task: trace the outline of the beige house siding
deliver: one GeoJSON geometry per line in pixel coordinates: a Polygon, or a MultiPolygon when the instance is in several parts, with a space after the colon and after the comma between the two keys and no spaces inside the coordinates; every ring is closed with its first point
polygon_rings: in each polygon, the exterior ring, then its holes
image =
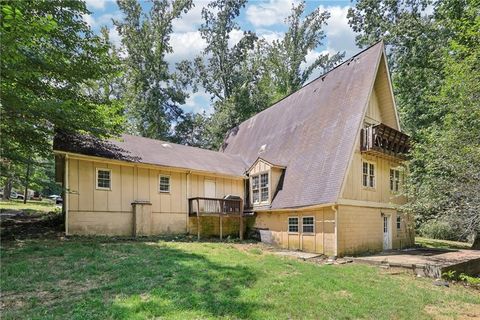
{"type": "Polygon", "coordinates": [[[377,252],[383,250],[383,219],[382,214],[390,216],[390,224],[392,249],[396,249],[406,247],[413,244],[413,234],[408,232],[407,226],[412,222],[406,217],[402,216],[401,229],[397,230],[396,222],[397,214],[397,210],[386,208],[374,208],[368,207],[346,206],[340,205],[338,208],[338,255],[342,256],[368,252],[377,252]]]}
{"type": "Polygon", "coordinates": [[[133,229],[133,220],[132,201],[147,201],[151,203],[151,225],[149,229],[151,234],[186,233],[188,225],[188,213],[187,190],[189,191],[189,197],[204,196],[204,179],[214,180],[216,185],[216,195],[220,198],[228,194],[233,194],[243,197],[243,179],[228,178],[211,175],[190,174],[161,168],[142,167],[137,165],[90,160],[70,158],[68,172],[68,234],[97,235],[132,235],[133,229]],[[96,185],[96,172],[98,168],[111,170],[111,190],[97,190],[96,185]],[[170,192],[166,193],[159,192],[159,175],[166,175],[170,177],[170,192]]]}
{"type": "Polygon", "coordinates": [[[272,243],[283,248],[294,250],[299,250],[330,255],[335,255],[335,212],[330,208],[321,208],[314,210],[295,211],[289,212],[258,212],[255,223],[255,228],[267,229],[271,234],[272,243]],[[315,217],[315,232],[311,234],[302,233],[301,224],[302,217],[315,217]],[[288,232],[288,217],[299,217],[299,232],[295,233],[288,232]]]}

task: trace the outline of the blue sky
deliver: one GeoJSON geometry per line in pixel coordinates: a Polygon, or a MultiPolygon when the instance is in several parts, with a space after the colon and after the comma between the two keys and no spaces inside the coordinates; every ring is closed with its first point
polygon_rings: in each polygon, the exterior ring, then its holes
{"type": "MultiPolygon", "coordinates": [[[[352,4],[349,0],[341,1],[331,1],[313,0],[307,2],[307,12],[310,12],[319,6],[330,12],[331,16],[325,29],[326,37],[323,46],[317,48],[308,54],[307,63],[314,60],[320,53],[327,52],[346,51],[346,57],[352,56],[359,51],[354,42],[355,35],[348,25],[346,17],[347,11],[352,4]]],[[[289,15],[293,0],[257,0],[249,1],[242,11],[238,21],[242,29],[254,31],[268,41],[279,39],[285,31],[284,19],[289,15]]],[[[175,52],[167,57],[168,63],[173,64],[184,59],[190,59],[199,54],[203,48],[205,44],[197,30],[202,21],[201,16],[201,9],[209,3],[203,0],[194,0],[195,7],[173,23],[174,32],[170,41],[175,52]]],[[[94,31],[99,31],[101,26],[107,26],[110,31],[110,38],[116,44],[120,43],[120,38],[112,23],[112,19],[121,19],[121,14],[115,1],[111,0],[86,0],[87,6],[92,14],[84,16],[84,20],[91,26],[94,31]]],[[[209,95],[202,91],[191,94],[182,108],[186,111],[200,112],[204,111],[212,112],[209,95]]],[[[231,33],[231,43],[238,41],[243,33],[231,33]]],[[[148,0],[143,3],[148,4],[148,0]]]]}

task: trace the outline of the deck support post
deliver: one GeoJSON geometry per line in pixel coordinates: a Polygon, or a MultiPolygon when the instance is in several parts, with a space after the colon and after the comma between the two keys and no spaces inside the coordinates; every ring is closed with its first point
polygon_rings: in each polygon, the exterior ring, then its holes
{"type": "Polygon", "coordinates": [[[200,212],[199,199],[196,200],[197,204],[197,239],[199,242],[200,238],[200,212]]]}
{"type": "Polygon", "coordinates": [[[243,211],[244,207],[243,198],[240,203],[240,210],[239,215],[240,219],[239,232],[240,240],[243,240],[244,238],[244,234],[243,230],[244,228],[243,223],[244,225],[243,216],[243,211]]]}
{"type": "Polygon", "coordinates": [[[223,236],[223,228],[222,217],[222,213],[220,213],[219,218],[219,224],[220,222],[219,228],[219,232],[220,240],[222,240],[223,236]]]}

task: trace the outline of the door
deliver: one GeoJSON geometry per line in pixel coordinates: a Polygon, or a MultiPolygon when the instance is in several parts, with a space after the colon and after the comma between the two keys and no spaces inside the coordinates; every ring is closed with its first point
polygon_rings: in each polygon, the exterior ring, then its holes
{"type": "MultiPolygon", "coordinates": [[[[204,182],[204,197],[207,198],[216,198],[216,184],[214,180],[209,180],[205,179],[204,182]]],[[[217,202],[213,200],[205,200],[204,203],[205,208],[203,208],[205,212],[211,212],[209,213],[218,212],[219,208],[217,202]]]]}
{"type": "Polygon", "coordinates": [[[383,249],[386,250],[391,249],[391,240],[390,242],[391,236],[391,231],[390,220],[390,216],[383,216],[383,249]]]}

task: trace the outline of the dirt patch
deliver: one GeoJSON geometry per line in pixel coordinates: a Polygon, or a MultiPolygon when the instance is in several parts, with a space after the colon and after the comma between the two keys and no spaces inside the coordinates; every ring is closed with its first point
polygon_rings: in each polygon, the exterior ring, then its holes
{"type": "Polygon", "coordinates": [[[456,304],[436,305],[429,305],[425,307],[426,313],[438,320],[457,319],[461,320],[472,319],[480,319],[480,305],[465,303],[460,304],[456,304]]]}
{"type": "Polygon", "coordinates": [[[36,238],[57,238],[63,236],[64,226],[63,218],[61,214],[52,212],[43,214],[30,214],[20,210],[9,210],[0,212],[0,237],[2,242],[36,238]]]}

